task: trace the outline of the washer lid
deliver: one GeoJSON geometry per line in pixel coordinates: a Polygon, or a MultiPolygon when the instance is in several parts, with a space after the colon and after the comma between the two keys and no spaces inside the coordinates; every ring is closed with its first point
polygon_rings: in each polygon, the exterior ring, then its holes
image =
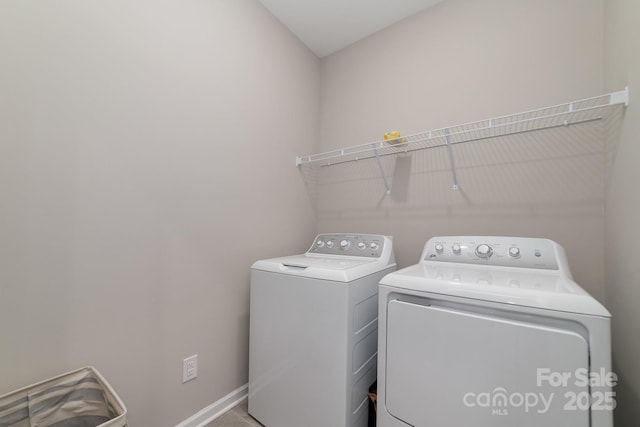
{"type": "Polygon", "coordinates": [[[384,260],[367,258],[327,255],[323,256],[304,254],[292,256],[256,261],[251,268],[257,270],[272,272],[333,281],[347,282],[376,273],[388,268],[395,266],[395,263],[390,263],[384,260]]]}
{"type": "Polygon", "coordinates": [[[596,300],[571,279],[554,271],[504,267],[472,266],[460,264],[433,262],[425,263],[423,262],[386,275],[379,284],[402,289],[495,302],[512,305],[599,316],[610,317],[609,312],[596,300]]]}

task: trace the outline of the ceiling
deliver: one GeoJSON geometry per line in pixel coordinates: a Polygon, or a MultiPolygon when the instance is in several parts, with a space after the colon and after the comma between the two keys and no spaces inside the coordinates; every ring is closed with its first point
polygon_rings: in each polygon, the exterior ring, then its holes
{"type": "Polygon", "coordinates": [[[258,0],[320,58],[324,57],[390,25],[440,2],[442,0],[258,0]]]}

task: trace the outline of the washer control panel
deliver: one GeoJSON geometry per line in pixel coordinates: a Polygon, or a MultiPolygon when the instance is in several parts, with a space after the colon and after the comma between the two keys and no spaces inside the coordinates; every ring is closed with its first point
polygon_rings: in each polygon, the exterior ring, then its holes
{"type": "Polygon", "coordinates": [[[564,253],[555,242],[547,239],[512,237],[460,236],[449,236],[447,237],[435,237],[429,240],[425,246],[422,260],[474,264],[555,270],[559,269],[559,257],[564,256],[564,253]]]}
{"type": "Polygon", "coordinates": [[[313,244],[306,253],[357,256],[375,258],[379,258],[382,254],[385,243],[385,236],[378,235],[358,234],[322,234],[317,236],[313,244]]]}

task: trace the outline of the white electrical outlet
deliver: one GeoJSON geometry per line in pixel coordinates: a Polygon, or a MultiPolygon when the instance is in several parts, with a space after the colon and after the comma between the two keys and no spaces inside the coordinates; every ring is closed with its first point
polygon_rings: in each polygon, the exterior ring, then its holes
{"type": "Polygon", "coordinates": [[[195,379],[197,377],[198,369],[198,355],[196,354],[183,360],[183,378],[182,382],[184,383],[191,380],[195,379]]]}

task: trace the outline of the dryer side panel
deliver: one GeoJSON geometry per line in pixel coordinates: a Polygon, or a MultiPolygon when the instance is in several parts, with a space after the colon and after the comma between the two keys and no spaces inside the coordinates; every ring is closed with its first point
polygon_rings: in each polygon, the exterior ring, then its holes
{"type": "Polygon", "coordinates": [[[536,323],[533,317],[530,322],[512,318],[470,312],[444,307],[392,300],[387,305],[386,379],[385,402],[386,408],[392,416],[410,425],[419,426],[433,425],[441,427],[470,425],[485,427],[589,426],[590,412],[579,400],[589,396],[588,384],[583,385],[576,375],[577,369],[589,370],[589,347],[584,337],[575,331],[536,323]],[[560,385],[545,374],[567,378],[560,385]]]}

